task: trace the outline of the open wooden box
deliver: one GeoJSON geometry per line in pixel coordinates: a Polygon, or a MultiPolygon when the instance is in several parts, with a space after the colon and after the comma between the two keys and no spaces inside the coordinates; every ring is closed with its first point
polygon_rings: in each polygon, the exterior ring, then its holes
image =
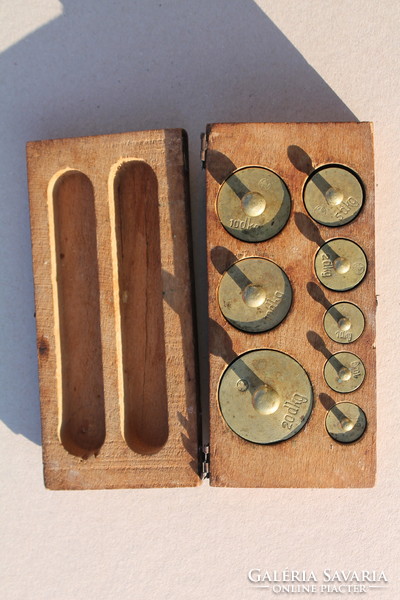
{"type": "Polygon", "coordinates": [[[245,487],[367,487],[373,485],[375,476],[376,398],[375,381],[374,188],[372,131],[369,123],[253,124],[220,124],[208,126],[202,149],[206,175],[210,382],[210,465],[203,455],[204,444],[199,427],[198,386],[194,320],[186,142],[183,130],[166,130],[28,143],[27,147],[38,346],[45,486],[54,489],[82,489],[194,486],[209,469],[211,485],[245,487]],[[300,433],[284,442],[266,445],[250,443],[234,433],[224,420],[218,402],[219,383],[224,370],[238,355],[256,348],[272,348],[291,355],[303,366],[312,381],[314,404],[310,419],[300,433]],[[368,417],[368,428],[359,441],[346,445],[334,442],[325,429],[325,417],[330,407],[344,398],[327,387],[322,368],[328,355],[344,348],[325,337],[321,320],[326,309],[343,295],[321,288],[312,266],[317,248],[329,238],[348,236],[362,246],[368,258],[368,272],[362,284],[346,294],[346,300],[362,305],[366,320],[365,332],[351,347],[363,360],[368,374],[361,387],[345,397],[361,406],[368,417]],[[268,258],[283,267],[293,286],[293,300],[288,317],[277,327],[263,334],[241,333],[223,318],[216,296],[221,277],[235,260],[253,256],[268,258]],[[221,185],[233,171],[249,165],[264,166],[279,175],[287,185],[292,202],[288,223],[277,236],[263,243],[247,243],[234,238],[222,226],[215,207],[221,185]],[[303,204],[303,190],[310,170],[325,164],[341,164],[357,171],[364,185],[365,204],[357,219],[342,228],[326,228],[311,220],[303,204]]]}

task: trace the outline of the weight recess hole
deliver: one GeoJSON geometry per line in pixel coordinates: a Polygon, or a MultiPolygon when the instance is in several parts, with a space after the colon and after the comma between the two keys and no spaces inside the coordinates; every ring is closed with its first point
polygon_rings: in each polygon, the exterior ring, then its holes
{"type": "Polygon", "coordinates": [[[162,448],[168,439],[168,420],[163,299],[157,178],[151,167],[143,161],[132,160],[123,162],[116,171],[113,184],[114,191],[115,229],[117,252],[123,383],[123,436],[131,450],[143,454],[154,454],[162,448]]]}
{"type": "Polygon", "coordinates": [[[59,431],[62,444],[69,453],[84,458],[97,453],[105,440],[105,421],[100,319],[98,264],[96,234],[96,220],[93,187],[88,177],[79,171],[67,170],[56,179],[50,195],[54,213],[54,247],[56,270],[56,284],[58,305],[60,346],[58,359],[61,369],[61,397],[58,401],[61,405],[59,431]]]}

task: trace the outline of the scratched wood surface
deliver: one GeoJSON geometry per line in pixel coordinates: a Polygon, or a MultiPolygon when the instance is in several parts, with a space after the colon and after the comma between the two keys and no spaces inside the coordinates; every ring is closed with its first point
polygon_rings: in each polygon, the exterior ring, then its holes
{"type": "Polygon", "coordinates": [[[190,256],[189,208],[187,186],[186,140],[183,130],[163,130],[71,139],[30,142],[27,147],[39,367],[44,472],[46,486],[53,489],[70,489],[193,486],[199,484],[198,469],[197,392],[190,256]]]}
{"type": "Polygon", "coordinates": [[[246,487],[369,487],[374,485],[376,464],[375,271],[374,242],[374,176],[372,128],[370,123],[254,124],[217,124],[208,126],[206,160],[207,236],[209,301],[210,421],[211,485],[246,487]],[[258,445],[243,440],[230,429],[222,417],[218,403],[218,387],[221,376],[228,364],[239,354],[256,348],[271,348],[285,352],[299,361],[311,378],[314,395],[314,406],[310,419],[304,428],[290,440],[272,445],[258,445]],[[285,270],[293,286],[293,303],[287,318],[276,328],[264,334],[247,334],[237,330],[224,319],[218,306],[216,292],[222,275],[235,259],[258,255],[273,260],[285,270]],[[289,189],[292,201],[292,210],[288,223],[277,236],[264,243],[246,243],[232,237],[220,224],[216,211],[216,200],[221,183],[237,168],[257,165],[267,167],[282,177],[289,189]],[[328,163],[342,164],[354,169],[361,177],[365,190],[365,204],[357,218],[348,225],[332,228],[322,226],[311,220],[303,204],[302,192],[309,173],[315,168],[328,163]],[[368,269],[366,277],[356,289],[343,293],[330,291],[319,283],[313,268],[316,251],[325,241],[337,237],[348,237],[361,245],[367,255],[368,269]],[[363,335],[349,346],[330,341],[323,328],[323,315],[332,303],[343,300],[355,302],[365,314],[366,326],[363,335]],[[357,403],[367,414],[368,426],[363,437],[355,443],[346,445],[335,442],[325,431],[325,417],[329,408],[339,400],[357,403]],[[323,377],[324,363],[331,354],[342,350],[353,352],[363,360],[367,375],[359,390],[346,394],[338,394],[329,388],[323,377]]]}

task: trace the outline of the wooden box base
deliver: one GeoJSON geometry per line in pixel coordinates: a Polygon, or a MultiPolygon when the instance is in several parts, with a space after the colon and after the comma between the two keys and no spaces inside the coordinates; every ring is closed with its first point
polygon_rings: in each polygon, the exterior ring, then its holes
{"type": "Polygon", "coordinates": [[[210,449],[211,485],[241,487],[368,487],[374,484],[376,456],[375,324],[374,191],[372,129],[369,123],[216,124],[208,127],[206,138],[207,245],[208,253],[210,388],[210,449]],[[269,445],[254,444],[244,440],[230,429],[222,416],[218,401],[219,381],[226,367],[241,353],[258,348],[269,348],[285,352],[300,362],[310,377],[314,393],[314,407],[308,423],[297,435],[286,441],[269,445]],[[217,291],[222,274],[238,259],[252,256],[269,258],[283,268],[293,286],[293,301],[289,314],[279,326],[263,334],[250,334],[237,330],[224,319],[218,304],[217,291]],[[286,184],[291,195],[292,209],[288,222],[279,234],[264,243],[246,243],[231,236],[221,225],[216,210],[216,202],[220,186],[233,171],[243,166],[263,166],[278,174],[286,184]],[[364,185],[365,205],[355,221],[341,227],[324,227],[312,220],[304,207],[303,191],[309,172],[324,164],[346,165],[358,173],[364,185]],[[320,284],[314,271],[314,258],[317,250],[325,241],[335,237],[351,238],[363,248],[368,260],[368,274],[358,287],[345,293],[329,291],[320,284]],[[336,301],[352,301],[361,308],[365,316],[366,326],[363,335],[348,348],[329,339],[323,330],[323,317],[327,308],[336,301]],[[352,393],[340,394],[333,391],[326,384],[323,373],[324,364],[331,353],[349,349],[363,359],[367,375],[361,387],[352,393]],[[368,426],[364,436],[352,444],[340,444],[333,440],[325,430],[325,418],[328,410],[337,402],[346,400],[358,404],[367,414],[368,426]]]}

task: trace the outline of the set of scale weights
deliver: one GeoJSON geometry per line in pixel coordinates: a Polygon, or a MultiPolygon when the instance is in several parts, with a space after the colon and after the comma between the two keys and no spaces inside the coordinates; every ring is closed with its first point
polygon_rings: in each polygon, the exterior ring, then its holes
{"type": "Polygon", "coordinates": [[[210,449],[211,485],[281,487],[368,487],[374,484],[375,470],[376,395],[375,384],[374,194],[372,129],[369,123],[254,124],[218,124],[209,126],[205,138],[207,190],[207,231],[210,335],[210,449]]]}

